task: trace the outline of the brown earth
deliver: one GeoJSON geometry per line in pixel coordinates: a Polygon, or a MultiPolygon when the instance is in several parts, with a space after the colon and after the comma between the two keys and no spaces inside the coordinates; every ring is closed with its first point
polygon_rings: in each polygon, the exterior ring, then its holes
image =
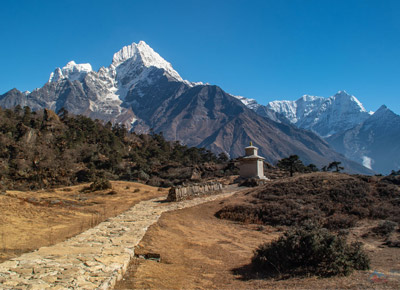
{"type": "MultiPolygon", "coordinates": [[[[285,280],[273,279],[263,279],[256,277],[249,271],[251,258],[254,250],[263,242],[269,242],[283,233],[273,227],[239,223],[219,219],[214,216],[229,200],[212,202],[179,211],[164,213],[157,224],[150,227],[143,240],[135,250],[136,254],[156,253],[161,255],[161,262],[138,258],[134,259],[123,279],[117,283],[115,289],[267,289],[298,288],[315,289],[338,288],[373,288],[400,289],[400,249],[382,246],[382,241],[375,237],[361,238],[364,233],[374,226],[376,222],[363,221],[349,233],[350,240],[361,240],[365,245],[365,249],[371,258],[371,270],[356,272],[347,277],[319,278],[315,277],[301,278],[293,278],[285,280]]],[[[228,199],[234,199],[243,194],[238,194],[228,199]]]]}
{"type": "Polygon", "coordinates": [[[89,184],[83,184],[76,186],[55,189],[23,192],[19,191],[8,191],[0,196],[0,262],[4,261],[41,247],[55,244],[80,233],[94,226],[110,217],[117,215],[130,208],[138,202],[167,194],[167,190],[132,182],[114,181],[111,189],[87,193],[79,192],[89,184]]]}

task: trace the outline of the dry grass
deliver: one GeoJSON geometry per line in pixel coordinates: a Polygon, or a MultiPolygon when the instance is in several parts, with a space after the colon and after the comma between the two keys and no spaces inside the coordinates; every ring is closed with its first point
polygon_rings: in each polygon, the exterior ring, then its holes
{"type": "Polygon", "coordinates": [[[114,181],[111,189],[86,193],[80,191],[89,184],[83,184],[76,186],[55,189],[23,192],[19,191],[7,191],[5,195],[0,195],[0,262],[32,250],[57,243],[84,231],[111,217],[119,214],[142,200],[148,199],[167,194],[167,189],[158,190],[158,188],[132,182],[114,181]]]}
{"type": "Polygon", "coordinates": [[[362,241],[365,245],[365,249],[371,258],[371,271],[358,271],[347,277],[318,278],[313,276],[304,278],[292,278],[284,280],[276,279],[265,279],[253,274],[250,265],[253,252],[261,243],[271,241],[279,237],[282,233],[271,227],[239,223],[218,219],[213,215],[227,203],[235,202],[247,195],[240,194],[223,201],[217,201],[178,211],[170,212],[163,214],[158,223],[150,227],[139,247],[135,249],[135,253],[157,253],[161,255],[161,263],[136,258],[131,264],[123,280],[118,283],[115,289],[372,289],[400,289],[400,249],[396,248],[382,247],[382,241],[374,237],[362,238],[363,234],[377,225],[378,221],[363,220],[357,227],[350,230],[348,235],[349,241],[362,241]]]}

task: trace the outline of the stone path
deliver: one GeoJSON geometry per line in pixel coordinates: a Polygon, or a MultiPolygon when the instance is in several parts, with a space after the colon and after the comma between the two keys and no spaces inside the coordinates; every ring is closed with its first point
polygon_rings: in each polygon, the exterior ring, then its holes
{"type": "Polygon", "coordinates": [[[68,240],[49,247],[43,247],[34,252],[24,254],[19,257],[0,264],[0,289],[112,289],[116,282],[121,279],[134,255],[134,250],[145,234],[148,228],[157,221],[163,212],[194,206],[202,203],[231,195],[238,190],[233,189],[229,190],[225,189],[223,193],[179,202],[169,203],[162,202],[166,197],[158,198],[146,201],[142,201],[127,211],[96,226],[68,240]]]}

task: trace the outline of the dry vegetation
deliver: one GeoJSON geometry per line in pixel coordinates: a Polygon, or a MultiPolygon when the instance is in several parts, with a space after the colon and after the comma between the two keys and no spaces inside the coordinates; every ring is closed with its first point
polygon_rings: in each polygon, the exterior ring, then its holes
{"type": "Polygon", "coordinates": [[[8,191],[0,195],[0,262],[43,246],[48,246],[62,241],[98,224],[109,217],[117,215],[142,200],[148,199],[167,194],[167,190],[131,182],[115,181],[111,183],[112,188],[94,191],[85,189],[90,188],[90,184],[85,184],[48,190],[30,191],[25,192],[19,191],[8,191]]]}
{"type": "Polygon", "coordinates": [[[400,176],[377,177],[357,176],[351,176],[346,174],[326,173],[313,173],[276,181],[260,187],[239,199],[233,201],[216,213],[217,217],[248,223],[266,224],[274,226],[290,226],[297,225],[306,220],[313,220],[317,221],[327,228],[334,230],[344,229],[352,227],[361,219],[385,219],[400,223],[400,189],[399,184],[400,176]]]}
{"type": "Polygon", "coordinates": [[[376,236],[364,236],[374,228],[379,225],[379,221],[361,220],[355,228],[349,229],[348,241],[363,241],[364,248],[371,260],[370,271],[357,271],[346,277],[339,276],[326,278],[319,278],[313,275],[306,277],[294,277],[289,279],[271,278],[255,273],[252,269],[251,261],[255,250],[263,242],[270,243],[282,236],[284,231],[267,225],[260,225],[234,222],[216,218],[214,213],[224,208],[226,204],[236,203],[240,200],[249,196],[254,189],[250,189],[247,193],[238,194],[228,199],[221,201],[216,201],[191,208],[163,214],[158,223],[150,227],[139,247],[135,249],[135,253],[156,253],[161,255],[161,263],[152,260],[136,259],[131,263],[125,276],[117,285],[116,289],[329,289],[400,289],[400,249],[382,246],[383,239],[376,236]]]}

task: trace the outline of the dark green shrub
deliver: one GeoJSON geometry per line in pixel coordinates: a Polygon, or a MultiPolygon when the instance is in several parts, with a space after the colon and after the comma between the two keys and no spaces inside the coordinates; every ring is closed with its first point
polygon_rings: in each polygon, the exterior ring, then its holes
{"type": "Polygon", "coordinates": [[[282,274],[300,276],[315,275],[319,276],[348,275],[354,270],[365,270],[369,268],[369,258],[363,250],[360,243],[347,244],[345,237],[339,237],[331,233],[326,229],[321,228],[312,224],[308,224],[294,229],[286,233],[280,238],[274,242],[261,245],[255,252],[252,262],[256,270],[265,274],[272,275],[282,274]]]}

